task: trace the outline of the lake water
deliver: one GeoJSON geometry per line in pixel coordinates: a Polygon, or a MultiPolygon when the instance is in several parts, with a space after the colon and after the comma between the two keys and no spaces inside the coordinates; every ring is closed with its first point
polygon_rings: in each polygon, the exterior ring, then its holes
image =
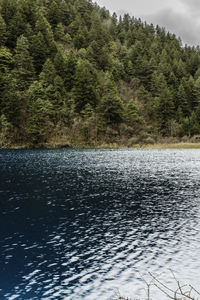
{"type": "MultiPolygon", "coordinates": [[[[175,284],[167,268],[172,268],[180,281],[193,284],[196,288],[200,287],[200,150],[64,150],[0,150],[0,299],[19,300],[31,299],[102,300],[112,299],[118,288],[123,295],[135,299],[145,299],[145,285],[142,278],[148,279],[148,272],[152,272],[167,284],[175,284]]],[[[156,288],[152,300],[161,300],[156,288]]]]}

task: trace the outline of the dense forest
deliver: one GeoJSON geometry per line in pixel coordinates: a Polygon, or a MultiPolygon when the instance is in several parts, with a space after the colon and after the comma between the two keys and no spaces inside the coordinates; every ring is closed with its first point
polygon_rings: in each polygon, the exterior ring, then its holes
{"type": "Polygon", "coordinates": [[[183,46],[180,39],[162,28],[148,24],[126,14],[122,17],[118,18],[116,14],[110,15],[109,11],[87,0],[0,0],[0,147],[6,147],[12,145],[40,146],[50,144],[54,145],[65,144],[71,146],[95,146],[108,143],[116,143],[129,146],[139,143],[153,143],[168,137],[185,140],[198,137],[200,131],[200,47],[183,46]]]}

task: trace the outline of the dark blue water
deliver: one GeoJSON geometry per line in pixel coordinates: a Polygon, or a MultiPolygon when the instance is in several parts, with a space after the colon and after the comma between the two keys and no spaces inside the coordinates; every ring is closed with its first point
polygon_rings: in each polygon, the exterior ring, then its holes
{"type": "MultiPolygon", "coordinates": [[[[200,282],[200,150],[0,150],[0,299],[30,299],[105,300],[113,298],[117,287],[124,296],[145,298],[143,278],[150,272],[157,274],[164,272],[160,278],[170,285],[171,279],[168,268],[174,269],[179,279],[192,284],[197,288],[200,282]]],[[[155,292],[155,300],[159,299],[155,292]]]]}

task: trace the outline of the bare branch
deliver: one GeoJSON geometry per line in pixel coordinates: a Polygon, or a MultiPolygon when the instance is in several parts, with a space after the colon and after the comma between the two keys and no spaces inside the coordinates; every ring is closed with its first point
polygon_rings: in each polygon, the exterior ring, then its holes
{"type": "Polygon", "coordinates": [[[175,300],[180,300],[182,299],[175,298],[167,293],[167,292],[155,283],[153,284],[161,291],[169,298],[175,300]]]}
{"type": "Polygon", "coordinates": [[[159,280],[151,273],[149,271],[150,276],[162,286],[166,289],[173,293],[174,293],[174,290],[171,289],[164,284],[159,280]]]}
{"type": "Polygon", "coordinates": [[[200,294],[193,286],[189,285],[193,291],[194,290],[199,296],[200,294]]]}
{"type": "MultiPolygon", "coordinates": [[[[169,287],[156,277],[156,276],[149,272],[149,276],[150,275],[152,279],[148,282],[142,275],[141,277],[145,283],[146,285],[147,300],[150,300],[150,287],[153,285],[157,288],[170,299],[175,300],[182,300],[186,299],[193,300],[199,300],[197,299],[195,293],[200,296],[200,292],[196,290],[193,286],[184,284],[185,285],[181,285],[179,280],[176,277],[173,271],[170,268],[170,271],[177,285],[176,289],[169,288],[169,287]]],[[[130,299],[122,297],[118,291],[118,298],[115,300],[130,300],[130,299]]]]}

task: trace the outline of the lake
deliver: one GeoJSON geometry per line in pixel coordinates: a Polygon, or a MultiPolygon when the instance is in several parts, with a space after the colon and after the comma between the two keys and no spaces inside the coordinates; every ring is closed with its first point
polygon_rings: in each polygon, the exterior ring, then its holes
{"type": "MultiPolygon", "coordinates": [[[[0,150],[0,299],[13,300],[43,299],[90,300],[109,300],[115,295],[117,288],[126,297],[146,299],[144,278],[148,280],[148,272],[152,272],[168,285],[173,285],[174,281],[168,269],[173,269],[180,281],[188,283],[200,288],[200,150],[135,149],[121,150],[79,150],[64,149],[60,150],[0,150]]],[[[152,300],[160,300],[159,291],[153,287],[152,300]]]]}

